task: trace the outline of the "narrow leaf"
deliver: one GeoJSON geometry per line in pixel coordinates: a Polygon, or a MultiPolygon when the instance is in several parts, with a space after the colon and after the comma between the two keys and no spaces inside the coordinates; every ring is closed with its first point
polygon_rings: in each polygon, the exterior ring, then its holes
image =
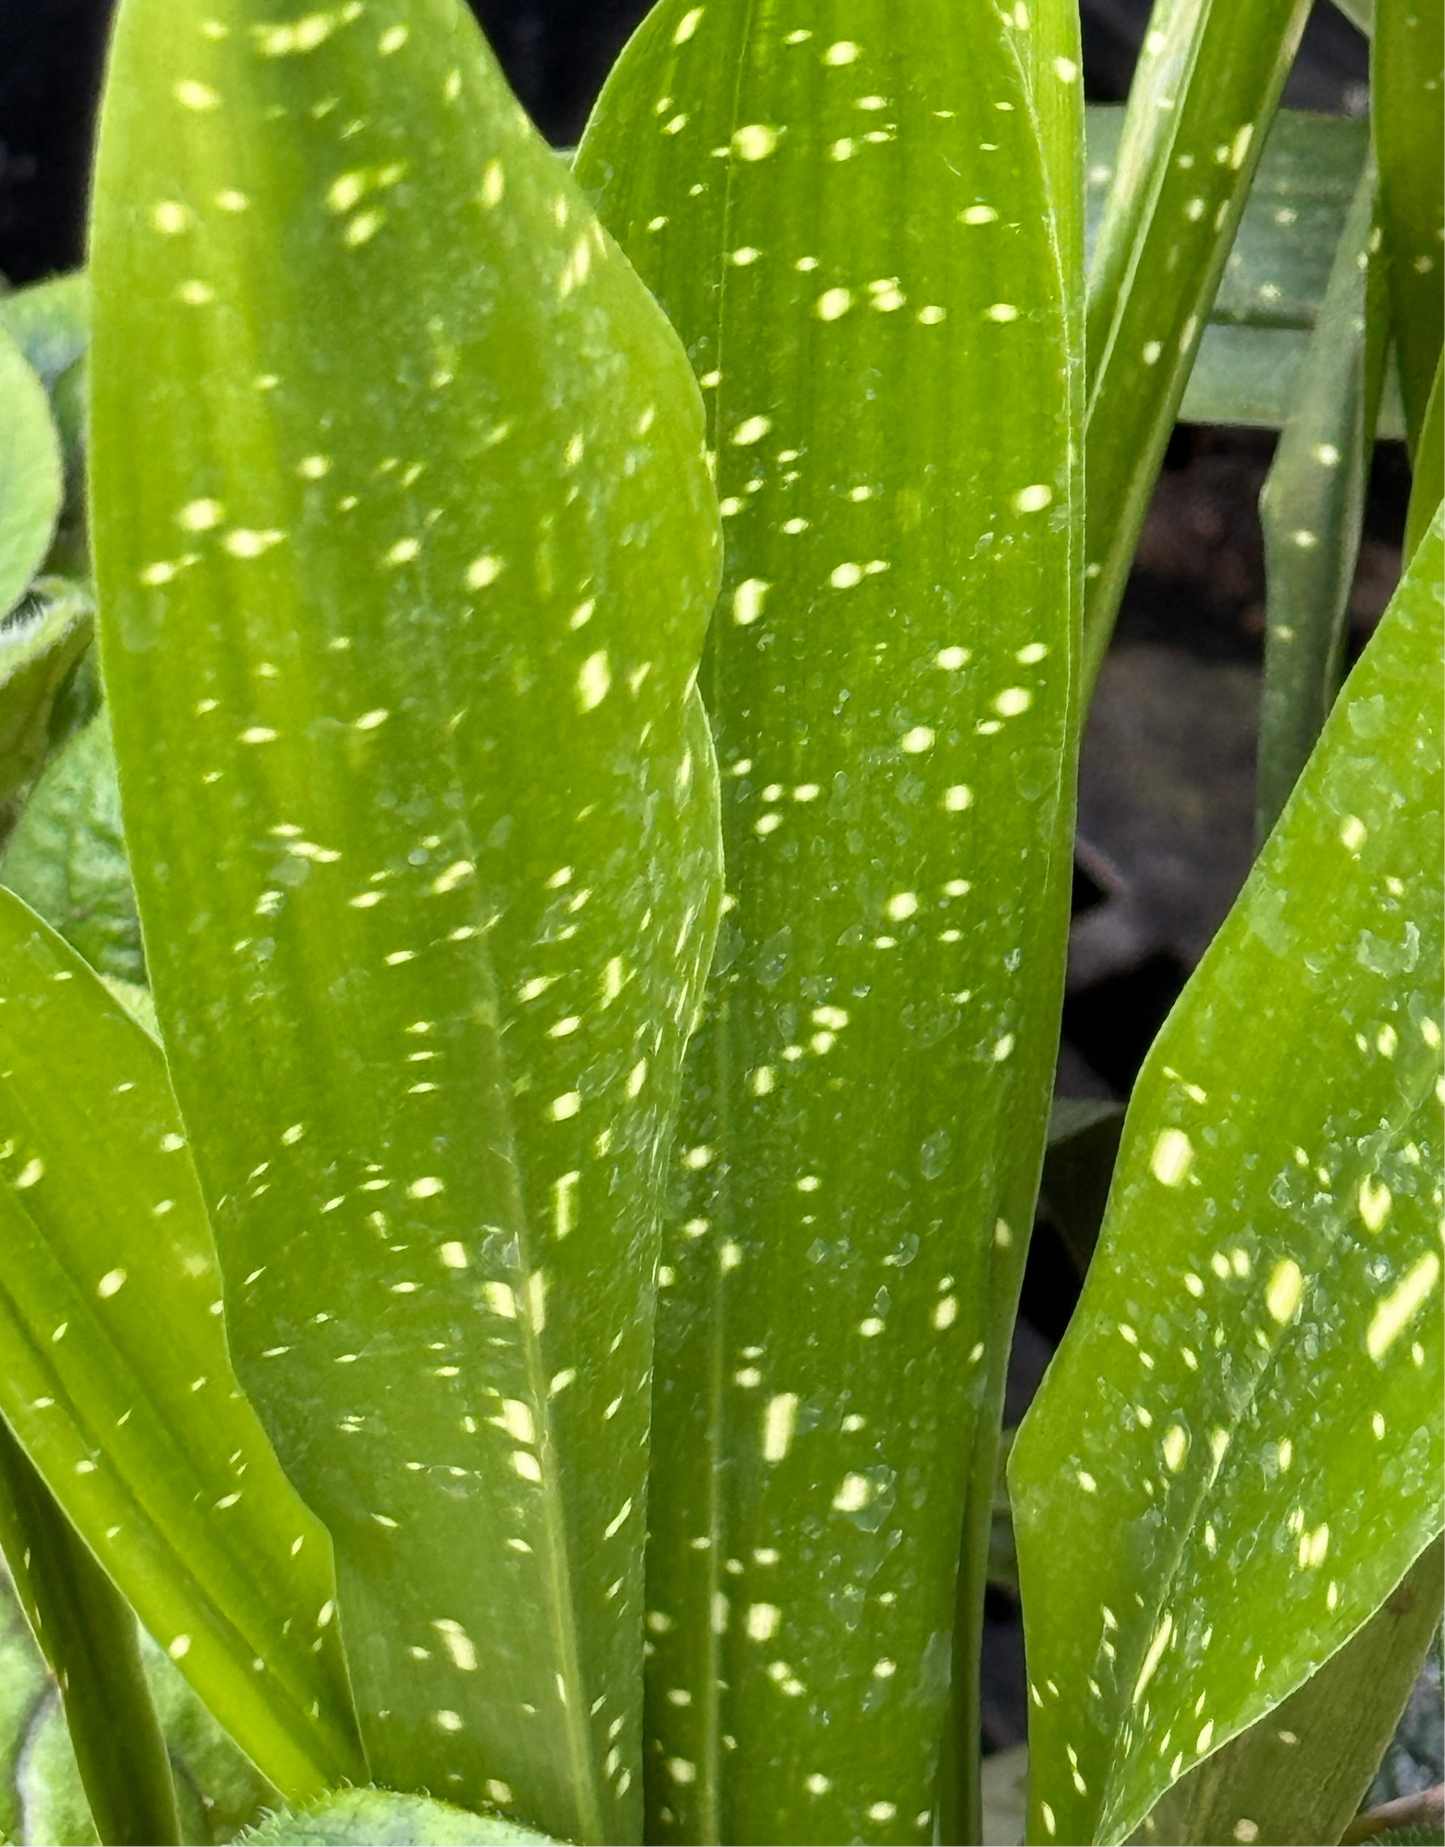
{"type": "Polygon", "coordinates": [[[1403,548],[1404,559],[1408,561],[1425,535],[1434,512],[1445,493],[1445,392],[1442,388],[1442,361],[1437,361],[1435,377],[1413,462],[1414,469],[1403,548]]]}
{"type": "Polygon", "coordinates": [[[1412,454],[1418,446],[1433,378],[1441,356],[1445,314],[1441,285],[1442,238],[1445,234],[1445,9],[1416,0],[1380,0],[1372,51],[1372,125],[1380,169],[1382,221],[1408,438],[1412,454]]]}
{"type": "Polygon", "coordinates": [[[995,9],[828,0],[796,19],[773,7],[663,0],[615,68],[579,149],[577,175],[681,332],[706,391],[727,533],[727,571],[703,677],[723,765],[729,901],[706,1021],[693,1043],[662,1295],[649,1530],[648,1829],[655,1840],[925,1841],[975,1828],[976,1660],[1003,1375],[1046,1124],[1067,902],[1078,381],[1080,97],[1071,8],[995,9]]]}
{"type": "Polygon", "coordinates": [[[1361,173],[1303,373],[1260,500],[1267,578],[1265,669],[1258,758],[1257,835],[1262,840],[1276,821],[1311,751],[1340,686],[1349,604],[1360,542],[1388,338],[1388,312],[1375,218],[1376,180],[1372,161],[1361,173]]]}
{"type": "Polygon", "coordinates": [[[55,755],[27,801],[0,863],[0,880],[73,945],[99,973],[134,984],[145,980],[144,959],[122,827],[115,761],[108,714],[102,711],[55,755]]]}
{"type": "Polygon", "coordinates": [[[126,825],[159,1020],[216,1232],[235,1362],[295,1483],[334,1535],[349,1660],[372,1773],[387,1783],[500,1806],[572,1839],[635,1838],[639,1827],[643,1536],[657,1220],[684,1045],[709,955],[719,878],[715,764],[693,681],[716,584],[718,541],[697,390],[675,338],[555,157],[530,129],[463,8],[392,0],[277,26],[252,0],[128,0],[121,10],[101,133],[94,237],[94,521],[106,656],[126,825]]]}
{"type": "Polygon", "coordinates": [[[1084,678],[1091,687],[1103,656],[1157,474],[1283,84],[1309,10],[1309,0],[1261,0],[1249,6],[1230,0],[1159,0],[1133,84],[1110,196],[1090,272],[1088,300],[1089,399],[1086,445],[1088,481],[1084,678]]]}
{"type": "Polygon", "coordinates": [[[1137,1840],[1179,1847],[1249,1839],[1306,1846],[1340,1841],[1369,1788],[1439,1626],[1445,1585],[1441,1541],[1433,1542],[1390,1593],[1381,1609],[1292,1695],[1176,1784],[1146,1820],[1137,1840]]]}
{"type": "Polygon", "coordinates": [[[1442,1440],[1438,1201],[1441,965],[1441,525],[1438,518],[1327,723],[1314,756],[1237,904],[1156,1043],[1133,1095],[1104,1233],[1077,1314],[1014,1445],[1010,1482],[1023,1589],[1031,1694],[1032,1839],[1121,1841],[1171,1783],[1282,1700],[1361,1626],[1440,1527],[1442,1440]]]}
{"type": "Polygon", "coordinates": [[[82,1784],[101,1841],[151,1847],[180,1840],[170,1763],[144,1675],[134,1615],[73,1529],[7,1427],[0,1425],[0,1545],[34,1634],[58,1682],[82,1784]]]}
{"type": "Polygon", "coordinates": [[[0,619],[11,611],[44,561],[61,507],[63,483],[60,443],[44,388],[12,336],[0,325],[0,401],[6,408],[0,427],[0,619]]]}
{"type": "Polygon", "coordinates": [[[327,1538],[290,1491],[231,1372],[218,1307],[219,1282],[199,1194],[156,1044],[116,1005],[81,958],[8,892],[0,891],[0,1177],[0,1229],[7,1258],[0,1295],[0,1410],[87,1546],[221,1721],[282,1790],[302,1796],[360,1770],[334,1628],[327,1538]]]}

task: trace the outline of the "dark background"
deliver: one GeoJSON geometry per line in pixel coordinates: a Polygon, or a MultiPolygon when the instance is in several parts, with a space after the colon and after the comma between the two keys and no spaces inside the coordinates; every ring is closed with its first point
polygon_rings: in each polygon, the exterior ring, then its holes
{"type": "MultiPolygon", "coordinates": [[[[1125,1097],[1148,1045],[1247,873],[1253,850],[1253,781],[1264,615],[1263,562],[1256,503],[1275,443],[1270,433],[1181,428],[1173,438],[1086,735],[1080,792],[1080,847],[1060,1087],[1067,1095],[1125,1097]]],[[[94,113],[112,0],[0,0],[0,273],[16,286],[80,263],[94,113]]],[[[573,144],[611,61],[646,9],[646,0],[472,0],[517,93],[553,144],[573,144]]],[[[1020,1417],[1076,1302],[1077,1273],[1047,1220],[1035,1232],[1011,1372],[1007,1421],[1020,1417]]],[[[1366,44],[1350,25],[1322,0],[1312,19],[1284,99],[1291,106],[1363,115],[1368,101],[1366,44]]],[[[1380,616],[1397,576],[1408,476],[1399,445],[1380,445],[1351,620],[1356,649],[1380,616]]],[[[1021,1630],[1012,1600],[991,1591],[985,1661],[985,1744],[1002,1750],[1026,1735],[1021,1630]]],[[[1083,0],[1085,86],[1091,101],[1123,100],[1148,16],[1147,0],[1083,0]]]]}
{"type": "MultiPolygon", "coordinates": [[[[82,259],[84,207],[95,109],[112,0],[0,0],[0,271],[16,285],[74,265],[82,259]]],[[[559,146],[575,142],[591,102],[623,41],[646,11],[646,0],[473,0],[476,11],[518,94],[546,136],[559,146]]],[[[1363,112],[1366,72],[1362,40],[1331,7],[1318,7],[1286,98],[1295,107],[1363,112]]],[[[1141,0],[1084,0],[1084,70],[1089,96],[1100,101],[1122,100],[1149,9],[1141,0]]]]}

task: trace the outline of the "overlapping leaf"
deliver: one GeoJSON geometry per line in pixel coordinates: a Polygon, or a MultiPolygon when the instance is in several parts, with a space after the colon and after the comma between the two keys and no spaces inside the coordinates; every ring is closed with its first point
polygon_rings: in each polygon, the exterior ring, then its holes
{"type": "Polygon", "coordinates": [[[94,612],[89,596],[78,586],[58,579],[40,579],[34,590],[35,618],[0,630],[0,837],[8,830],[17,800],[42,766],[59,730],[63,737],[62,710],[66,688],[93,636],[94,612]]]}
{"type": "Polygon", "coordinates": [[[145,981],[144,960],[121,822],[116,768],[108,714],[102,711],[55,755],[27,801],[0,863],[0,880],[74,945],[98,973],[133,984],[145,981]]]}
{"type": "Polygon", "coordinates": [[[94,533],[123,804],[160,1026],[218,1238],[236,1364],[291,1474],[336,1540],[343,1629],[373,1774],[389,1784],[504,1808],[570,1839],[635,1838],[640,1810],[641,1568],[658,1207],[682,1053],[712,941],[719,853],[714,760],[693,681],[716,584],[718,541],[697,390],[674,335],[506,89],[473,23],[453,0],[349,6],[280,24],[254,0],[128,0],[121,13],[100,142],[94,236],[94,533]]]}
{"type": "Polygon", "coordinates": [[[1029,1653],[1033,1840],[1121,1841],[1169,1784],[1288,1694],[1369,1617],[1441,1524],[1440,1117],[1442,534],[1438,515],[1243,894],[1150,1056],[1134,1093],[1104,1233],[1076,1319],[1014,1446],[1010,1475],[1029,1653]]]}
{"type": "Polygon", "coordinates": [[[304,1810],[284,1810],[246,1831],[241,1840],[253,1847],[531,1847],[549,1847],[550,1838],[491,1815],[473,1814],[431,1799],[379,1789],[358,1789],[333,1792],[304,1810]]]}
{"type": "Polygon", "coordinates": [[[235,1383],[219,1316],[219,1280],[197,1186],[157,1046],[112,1000],[84,962],[8,892],[0,892],[0,1071],[0,1230],[6,1255],[0,1309],[0,1410],[84,1541],[218,1717],[280,1787],[300,1797],[361,1770],[332,1618],[331,1571],[325,1534],[295,1499],[235,1383]]]}
{"type": "Polygon", "coordinates": [[[1382,221],[1408,437],[1412,451],[1417,447],[1445,330],[1445,303],[1441,290],[1442,238],[1445,234],[1445,13],[1439,5],[1413,0],[1380,0],[1372,53],[1372,128],[1380,166],[1382,221]]]}
{"type": "Polygon", "coordinates": [[[1344,670],[1344,642],[1361,533],[1388,342],[1388,305],[1376,221],[1376,175],[1370,160],[1359,177],[1301,379],[1260,500],[1268,585],[1265,667],[1259,746],[1257,832],[1262,839],[1278,818],[1334,701],[1344,670]]]}
{"type": "Polygon", "coordinates": [[[1131,90],[1109,201],[1090,269],[1088,301],[1088,509],[1086,531],[1085,681],[1091,686],[1105,649],[1157,473],[1293,54],[1309,11],[1308,0],[1263,0],[1247,7],[1229,0],[1159,0],[1131,90]]]}
{"type": "Polygon", "coordinates": [[[59,1509],[57,1503],[7,1427],[0,1425],[0,1544],[29,1623],[58,1683],[81,1779],[101,1842],[169,1845],[180,1840],[174,1788],[165,1743],[147,1687],[134,1614],[59,1509]]]}
{"type": "Polygon", "coordinates": [[[1015,10],[834,0],[806,9],[664,0],[622,56],[579,149],[577,175],[683,335],[707,394],[729,558],[703,681],[720,747],[730,896],[706,1024],[694,1042],[661,1309],[649,1571],[649,1829],[662,1840],[921,1841],[971,1828],[974,1671],[993,1491],[998,1402],[1043,1142],[1062,960],[1072,728],[1079,316],[1082,255],[1079,80],[1070,8],[1015,10]]]}
{"type": "Polygon", "coordinates": [[[10,612],[45,559],[61,506],[62,470],[59,440],[44,387],[12,336],[0,325],[0,401],[6,408],[0,424],[0,619],[10,612]]]}
{"type": "Polygon", "coordinates": [[[1367,1792],[1439,1627],[1442,1601],[1442,1555],[1438,1539],[1419,1558],[1373,1618],[1292,1695],[1176,1784],[1147,1819],[1137,1838],[1146,1847],[1212,1843],[1236,1838],[1241,1817],[1255,1824],[1259,1841],[1312,1843],[1341,1841],[1367,1792]]]}

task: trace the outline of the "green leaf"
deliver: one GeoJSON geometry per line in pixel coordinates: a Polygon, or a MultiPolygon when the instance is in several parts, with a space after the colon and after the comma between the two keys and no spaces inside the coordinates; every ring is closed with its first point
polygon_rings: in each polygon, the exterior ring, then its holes
{"type": "Polygon", "coordinates": [[[683,336],[708,394],[728,563],[703,681],[718,739],[730,894],[706,1022],[694,1040],[661,1302],[649,1519],[649,1839],[922,1842],[976,1825],[974,1670],[992,1505],[998,1409],[1047,1116],[1064,944],[1072,748],[1078,379],[1068,327],[1080,312],[1079,208],[1080,112],[1070,7],[958,12],[948,1],[827,0],[798,23],[770,8],[664,0],[621,57],[582,141],[576,173],[683,336]]]}
{"type": "Polygon", "coordinates": [[[53,389],[64,374],[73,368],[88,347],[90,327],[89,281],[84,271],[74,271],[17,290],[0,298],[0,326],[10,334],[48,391],[53,389]]]}
{"type": "Polygon", "coordinates": [[[114,1003],[85,963],[8,892],[0,892],[0,1071],[0,1205],[8,1255],[0,1305],[0,1409],[74,1526],[149,1629],[165,1645],[217,1717],[283,1791],[303,1796],[360,1769],[336,1638],[326,1536],[291,1493],[232,1374],[218,1313],[219,1282],[195,1176],[177,1120],[159,1047],[114,1003]]]}
{"type": "Polygon", "coordinates": [[[241,0],[126,0],[114,46],[100,142],[94,234],[94,517],[106,660],[126,824],[159,1020],[219,1246],[233,1356],[289,1473],[336,1541],[343,1629],[372,1773],[590,1840],[635,1837],[641,1805],[642,1552],[658,1217],[682,1058],[712,940],[719,881],[715,767],[694,680],[720,551],[698,394],[674,335],[506,89],[474,24],[452,0],[381,4],[279,26],[241,0]]]}
{"type": "Polygon", "coordinates": [[[94,612],[90,597],[80,586],[58,579],[40,579],[35,586],[36,615],[0,628],[0,818],[38,773],[65,722],[66,691],[93,636],[94,612]]]}
{"type": "Polygon", "coordinates": [[[1442,388],[1442,361],[1437,361],[1435,377],[1414,459],[1414,469],[1403,550],[1404,559],[1409,560],[1425,535],[1430,521],[1445,492],[1445,392],[1442,388]]]}
{"type": "Polygon", "coordinates": [[[85,544],[85,352],[89,338],[89,282],[84,272],[77,271],[26,287],[0,299],[0,327],[9,331],[46,389],[60,442],[63,465],[63,496],[47,568],[77,577],[90,575],[85,544]]]}
{"type": "Polygon", "coordinates": [[[1093,1253],[1104,1214],[1121,1135],[1124,1113],[1122,1104],[1058,1097],[1054,1098],[1040,1188],[1040,1202],[1060,1234],[1081,1276],[1085,1273],[1093,1253]]]}
{"type": "Polygon", "coordinates": [[[12,610],[46,557],[60,510],[63,484],[60,443],[44,388],[11,335],[0,326],[0,400],[7,408],[0,430],[0,619],[12,610]]]}
{"type": "Polygon", "coordinates": [[[1177,1783],[1151,1813],[1136,1839],[1142,1843],[1209,1843],[1238,1840],[1339,1842],[1365,1795],[1406,1704],[1441,1618],[1443,1553],[1438,1539],[1421,1555],[1375,1615],[1292,1695],[1177,1783]]]}
{"type": "Polygon", "coordinates": [[[1340,685],[1350,597],[1359,550],[1388,338],[1388,309],[1376,230],[1376,178],[1372,161],[1362,170],[1301,378],[1260,499],[1267,577],[1265,669],[1258,758],[1257,835],[1261,840],[1275,824],[1316,741],[1340,685]]]}
{"type": "Polygon", "coordinates": [[[26,804],[0,864],[0,880],[72,944],[100,974],[136,985],[145,981],[144,959],[123,833],[109,714],[103,710],[53,757],[26,804]]]}
{"type": "Polygon", "coordinates": [[[1013,1448],[1010,1486],[1023,1589],[1032,1704],[1032,1839],[1121,1841],[1174,1779],[1281,1701],[1364,1623],[1440,1526],[1442,1427],[1438,1210],[1441,959],[1441,525],[1438,518],[1326,725],[1319,746],[1241,896],[1151,1052],[1133,1095],[1105,1228],[1077,1313],[1013,1448]]]}
{"type": "Polygon", "coordinates": [[[1159,468],[1296,45],[1309,11],[1309,0],[1260,0],[1246,7],[1227,0],[1159,0],[1133,82],[1107,207],[1090,268],[1088,302],[1089,399],[1086,444],[1088,479],[1084,680],[1091,687],[1101,662],[1159,468]]]}
{"type": "Polygon", "coordinates": [[[0,1423],[0,1543],[33,1633],[57,1679],[83,1788],[102,1843],[176,1843],[180,1838],[170,1764],[143,1670],[134,1615],[76,1533],[8,1428],[0,1423]]]}
{"type": "Polygon", "coordinates": [[[1433,378],[1440,359],[1445,319],[1441,288],[1442,235],[1445,229],[1445,76],[1445,15],[1440,6],[1413,0],[1380,0],[1372,51],[1373,131],[1380,169],[1381,213],[1408,437],[1412,454],[1418,446],[1433,378]]]}
{"type": "Polygon", "coordinates": [[[239,1839],[253,1847],[547,1847],[552,1838],[490,1815],[471,1813],[432,1799],[377,1789],[335,1790],[303,1810],[286,1810],[247,1830],[239,1839]]]}
{"type": "Polygon", "coordinates": [[[1339,11],[1367,38],[1371,36],[1373,31],[1374,0],[1335,0],[1335,4],[1339,11]]]}
{"type": "MultiPolygon", "coordinates": [[[[73,1815],[87,1842],[96,1840],[62,1714],[54,1710],[58,1697],[12,1589],[0,1566],[0,1830],[5,1840],[54,1842],[61,1836],[52,1824],[57,1814],[73,1815]],[[36,1764],[38,1733],[53,1726],[59,1741],[53,1753],[46,1747],[44,1766],[36,1764]]],[[[152,1699],[168,1745],[183,1840],[205,1846],[230,1840],[266,1807],[277,1807],[281,1799],[213,1719],[168,1657],[143,1630],[140,1634],[142,1657],[152,1699]]]]}

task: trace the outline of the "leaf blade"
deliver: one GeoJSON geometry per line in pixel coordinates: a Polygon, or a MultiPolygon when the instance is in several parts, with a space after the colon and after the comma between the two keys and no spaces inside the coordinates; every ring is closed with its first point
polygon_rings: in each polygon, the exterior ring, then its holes
{"type": "Polygon", "coordinates": [[[33,1633],[57,1681],[86,1797],[102,1843],[177,1843],[181,1839],[169,1760],[142,1666],[134,1615],[70,1526],[47,1487],[6,1426],[0,1425],[0,1544],[33,1633]]]}
{"type": "Polygon", "coordinates": [[[1266,563],[1266,641],[1257,781],[1256,834],[1261,841],[1274,825],[1311,752],[1342,680],[1344,640],[1361,532],[1387,349],[1387,306],[1382,268],[1374,256],[1377,186],[1372,160],[1362,170],[1300,381],[1260,501],[1266,563]]]}
{"type": "Polygon", "coordinates": [[[694,1041],[660,1322],[650,1560],[649,1828],[656,1839],[913,1840],[970,1826],[972,1767],[953,1762],[939,1794],[939,1757],[970,1753],[970,1638],[985,1573],[1001,1370],[1042,1146],[1062,944],[1071,689],[1075,376],[1065,358],[1080,290],[1078,63],[1067,8],[1045,8],[1036,52],[1014,19],[849,3],[819,6],[800,27],[768,8],[667,4],[653,11],[611,77],[578,152],[577,174],[680,330],[709,396],[729,559],[703,683],[719,738],[730,896],[707,1021],[694,1041]],[[994,973],[1017,949],[1032,972],[1027,998],[994,973]],[[955,1592],[965,1505],[969,1524],[964,1591],[955,1592]],[[948,1661],[957,1654],[960,1713],[949,1713],[948,1661]],[[1009,580],[984,610],[980,583],[1000,570],[1009,580]],[[896,1371],[871,1356],[906,1339],[896,1371]],[[993,882],[1007,860],[1017,912],[993,882]],[[928,1496],[929,1529],[905,1497],[928,1496]]]}
{"type": "Polygon", "coordinates": [[[7,417],[0,435],[0,618],[12,610],[45,559],[60,511],[63,488],[60,444],[44,388],[10,333],[0,325],[0,389],[7,407],[7,417]]]}
{"type": "Polygon", "coordinates": [[[1286,1695],[1367,1619],[1439,1526],[1438,1342],[1420,1344],[1415,1321],[1439,1316],[1439,1262],[1422,1179],[1436,1159],[1438,1054],[1440,732],[1427,687],[1441,650],[1441,525],[1438,519],[1328,722],[1311,763],[1236,906],[1150,1056],[1132,1102],[1103,1241],[1070,1332],[1016,1441],[1009,1473],[1032,1679],[1033,1839],[1123,1839],[1171,1781],[1286,1695]],[[1301,1417],[1328,1376],[1327,1412],[1301,1417]],[[1066,1558],[1050,1547],[1064,1518],[1072,1538],[1066,1558]],[[1316,1027],[1337,1020],[1323,1046],[1316,1027]]]}
{"type": "Polygon", "coordinates": [[[219,1294],[213,1251],[157,1045],[114,1003],[87,964],[10,893],[0,890],[0,955],[7,975],[0,1024],[6,1074],[0,1082],[4,1158],[0,1205],[10,1257],[0,1307],[6,1365],[0,1373],[0,1408],[36,1468],[112,1579],[221,1720],[280,1787],[304,1795],[360,1769],[334,1633],[325,1635],[331,1582],[324,1534],[293,1496],[235,1383],[213,1302],[219,1294]],[[303,1633],[289,1638],[285,1626],[300,1615],[303,1633]]]}
{"type": "Polygon", "coordinates": [[[123,804],[160,1023],[217,1229],[236,1361],[299,1488],[333,1533],[352,1676],[374,1776],[508,1808],[559,1835],[592,1840],[636,1832],[642,1515],[658,1193],[683,1044],[712,935],[718,851],[712,750],[691,683],[715,586],[717,536],[696,392],[671,332],[511,98],[472,21],[453,3],[339,14],[315,44],[232,3],[228,38],[204,36],[215,7],[131,2],[121,19],[101,140],[95,245],[95,535],[123,804]],[[175,292],[189,311],[160,371],[142,384],[133,360],[175,316],[175,292]],[[138,248],[129,217],[135,199],[163,208],[138,248]],[[253,1059],[216,1057],[230,1034],[244,1032],[253,1059]],[[179,688],[162,638],[186,638],[179,688]]]}
{"type": "Polygon", "coordinates": [[[1091,687],[1102,660],[1153,486],[1279,97],[1309,10],[1308,0],[1278,0],[1247,9],[1210,0],[1161,0],[1134,78],[1116,170],[1090,273],[1088,307],[1089,370],[1087,591],[1085,613],[1085,681],[1091,687]]]}

